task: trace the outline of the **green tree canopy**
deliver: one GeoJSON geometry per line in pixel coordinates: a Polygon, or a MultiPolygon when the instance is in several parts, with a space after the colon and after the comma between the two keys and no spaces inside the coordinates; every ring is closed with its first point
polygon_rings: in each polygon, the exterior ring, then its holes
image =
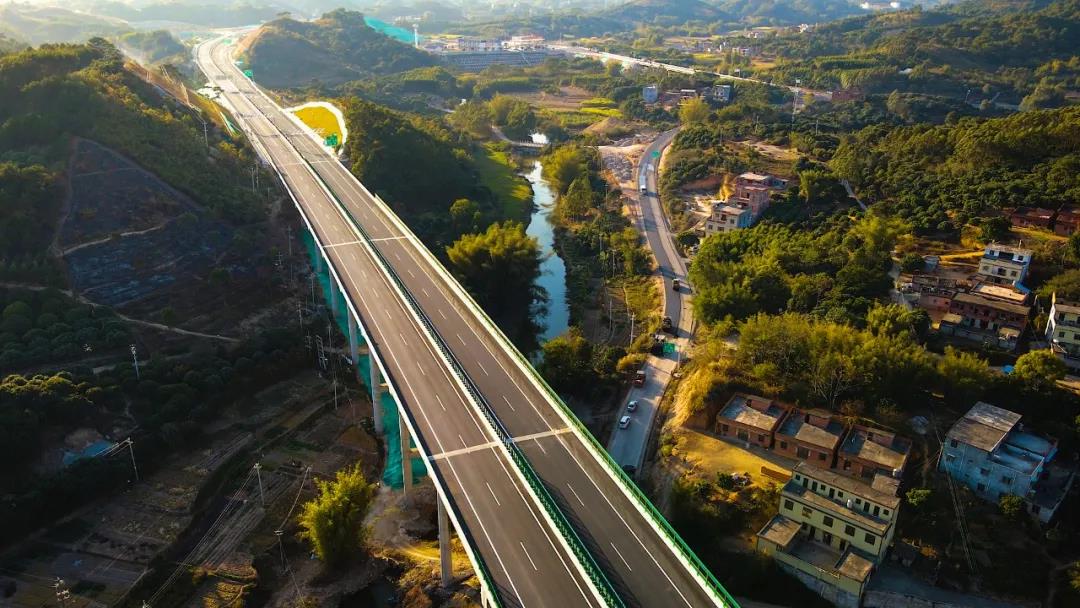
{"type": "Polygon", "coordinates": [[[450,269],[477,299],[480,304],[496,318],[516,311],[529,310],[532,304],[542,299],[542,294],[538,294],[534,283],[540,272],[541,255],[538,241],[533,237],[527,236],[521,224],[513,222],[491,224],[483,234],[465,234],[446,250],[450,269]]]}
{"type": "Polygon", "coordinates": [[[1057,381],[1064,378],[1067,372],[1067,366],[1048,349],[1030,351],[1020,356],[1017,360],[1012,375],[1035,390],[1041,390],[1055,385],[1057,381]]]}
{"type": "Polygon", "coordinates": [[[367,534],[363,521],[374,495],[374,485],[367,482],[358,464],[338,472],[332,481],[317,480],[318,495],[303,506],[299,518],[301,529],[300,536],[310,542],[316,555],[329,566],[337,566],[356,556],[364,547],[367,534]]]}

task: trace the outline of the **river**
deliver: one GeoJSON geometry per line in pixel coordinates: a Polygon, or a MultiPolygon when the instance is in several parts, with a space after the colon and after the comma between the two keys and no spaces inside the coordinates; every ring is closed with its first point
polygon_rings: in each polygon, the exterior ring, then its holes
{"type": "Polygon", "coordinates": [[[541,344],[565,332],[569,325],[569,310],[567,300],[566,271],[565,264],[554,250],[554,227],[549,219],[554,208],[555,195],[542,175],[542,167],[540,161],[535,161],[532,169],[523,175],[532,185],[534,207],[527,230],[528,235],[537,238],[543,255],[541,274],[536,283],[547,291],[548,300],[546,309],[534,319],[541,328],[538,340],[541,344]]]}

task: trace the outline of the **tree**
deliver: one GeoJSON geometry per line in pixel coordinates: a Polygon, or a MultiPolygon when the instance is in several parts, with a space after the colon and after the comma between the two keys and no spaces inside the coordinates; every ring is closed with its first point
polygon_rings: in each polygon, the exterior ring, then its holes
{"type": "Polygon", "coordinates": [[[867,312],[867,328],[876,335],[893,336],[906,334],[912,337],[922,337],[928,332],[930,324],[930,318],[924,309],[910,309],[898,304],[889,304],[885,305],[877,304],[867,312]]]}
{"type": "Polygon", "coordinates": [[[1049,350],[1034,350],[1019,357],[1012,372],[1013,376],[1035,390],[1042,390],[1054,386],[1058,380],[1063,379],[1068,371],[1065,364],[1049,350]]]}
{"type": "Polygon", "coordinates": [[[492,117],[487,104],[471,100],[456,107],[448,117],[450,124],[473,137],[483,139],[491,136],[492,117]]]}
{"type": "Polygon", "coordinates": [[[985,243],[1008,240],[1011,235],[1011,224],[1007,218],[999,216],[994,216],[982,220],[979,225],[980,233],[980,239],[985,243]]]}
{"type": "Polygon", "coordinates": [[[905,495],[907,501],[909,505],[918,510],[929,501],[932,495],[932,490],[925,488],[914,488],[907,491],[905,495]]]}
{"type": "Polygon", "coordinates": [[[556,391],[567,394],[585,394],[596,382],[592,367],[593,348],[590,342],[584,338],[576,327],[571,327],[566,333],[551,339],[542,345],[543,357],[540,367],[541,374],[556,391]]]}
{"type": "Polygon", "coordinates": [[[556,149],[542,158],[544,173],[550,184],[559,195],[565,194],[576,179],[588,176],[590,159],[588,150],[575,145],[565,145],[556,149]]]}
{"type": "Polygon", "coordinates": [[[679,117],[681,122],[685,125],[701,124],[707,121],[711,113],[711,109],[703,99],[699,98],[692,98],[683,102],[679,110],[679,117]]]}
{"type": "Polygon", "coordinates": [[[991,373],[986,361],[971,353],[964,352],[947,346],[943,357],[938,360],[937,370],[943,392],[946,400],[956,405],[971,403],[988,385],[991,379],[991,373]]]}
{"type": "Polygon", "coordinates": [[[301,528],[300,536],[310,542],[316,555],[329,566],[336,566],[345,562],[363,548],[366,538],[366,531],[363,521],[374,495],[375,486],[367,482],[358,464],[338,472],[333,481],[316,480],[318,494],[314,499],[303,505],[299,520],[301,528]]]}
{"type": "Polygon", "coordinates": [[[1006,494],[999,499],[999,507],[1003,515],[1010,519],[1016,519],[1024,510],[1024,502],[1022,498],[1013,494],[1006,494]]]}
{"type": "Polygon", "coordinates": [[[566,193],[559,198],[556,206],[559,216],[568,220],[576,220],[585,216],[594,206],[596,197],[588,175],[581,175],[571,183],[566,193]]]}
{"type": "Polygon", "coordinates": [[[460,233],[476,226],[481,218],[479,205],[475,202],[466,198],[462,198],[454,201],[451,205],[449,211],[454,226],[460,233]]]}
{"type": "Polygon", "coordinates": [[[514,222],[494,223],[482,234],[466,234],[446,249],[450,269],[462,282],[486,310],[496,317],[522,311],[528,311],[531,305],[543,297],[536,292],[535,281],[540,272],[541,256],[540,247],[536,238],[527,236],[521,224],[514,222]]]}
{"type": "Polygon", "coordinates": [[[1056,297],[1060,300],[1075,301],[1080,299],[1080,270],[1072,269],[1064,272],[1055,276],[1045,283],[1039,290],[1039,295],[1048,299],[1056,293],[1056,297]]]}

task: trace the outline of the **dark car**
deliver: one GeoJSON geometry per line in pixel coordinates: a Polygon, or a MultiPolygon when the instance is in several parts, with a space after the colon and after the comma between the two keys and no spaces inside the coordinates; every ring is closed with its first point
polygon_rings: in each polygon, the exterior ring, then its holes
{"type": "Polygon", "coordinates": [[[668,332],[672,332],[674,328],[673,323],[671,317],[665,316],[662,321],[661,327],[663,331],[668,332]]]}

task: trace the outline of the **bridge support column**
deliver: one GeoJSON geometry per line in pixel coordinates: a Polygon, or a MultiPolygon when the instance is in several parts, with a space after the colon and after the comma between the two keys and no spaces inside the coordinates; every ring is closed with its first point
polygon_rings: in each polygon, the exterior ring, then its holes
{"type": "Polygon", "coordinates": [[[317,273],[321,274],[323,270],[323,265],[322,252],[317,244],[316,240],[316,253],[314,257],[314,268],[317,273]]]}
{"type": "Polygon", "coordinates": [[[339,296],[339,289],[333,275],[329,279],[329,307],[332,315],[336,316],[339,296]]]}
{"type": "Polygon", "coordinates": [[[371,393],[371,399],[373,407],[374,429],[379,436],[385,433],[383,408],[381,397],[386,387],[381,382],[380,374],[373,356],[369,356],[369,376],[368,383],[371,393]]]}
{"type": "Polygon", "coordinates": [[[410,439],[410,433],[407,426],[404,421],[404,413],[399,411],[398,414],[401,462],[403,479],[403,490],[407,495],[413,486],[412,461],[412,451],[410,439]]]}
{"type": "Polygon", "coordinates": [[[352,314],[350,313],[345,316],[347,316],[348,337],[349,339],[350,356],[353,366],[358,365],[359,350],[358,339],[357,335],[358,331],[357,323],[352,314]]]}
{"type": "Polygon", "coordinates": [[[453,574],[453,568],[451,546],[450,526],[447,508],[443,500],[438,499],[438,523],[440,555],[441,577],[441,584],[444,588],[449,587],[452,582],[453,574]]]}

